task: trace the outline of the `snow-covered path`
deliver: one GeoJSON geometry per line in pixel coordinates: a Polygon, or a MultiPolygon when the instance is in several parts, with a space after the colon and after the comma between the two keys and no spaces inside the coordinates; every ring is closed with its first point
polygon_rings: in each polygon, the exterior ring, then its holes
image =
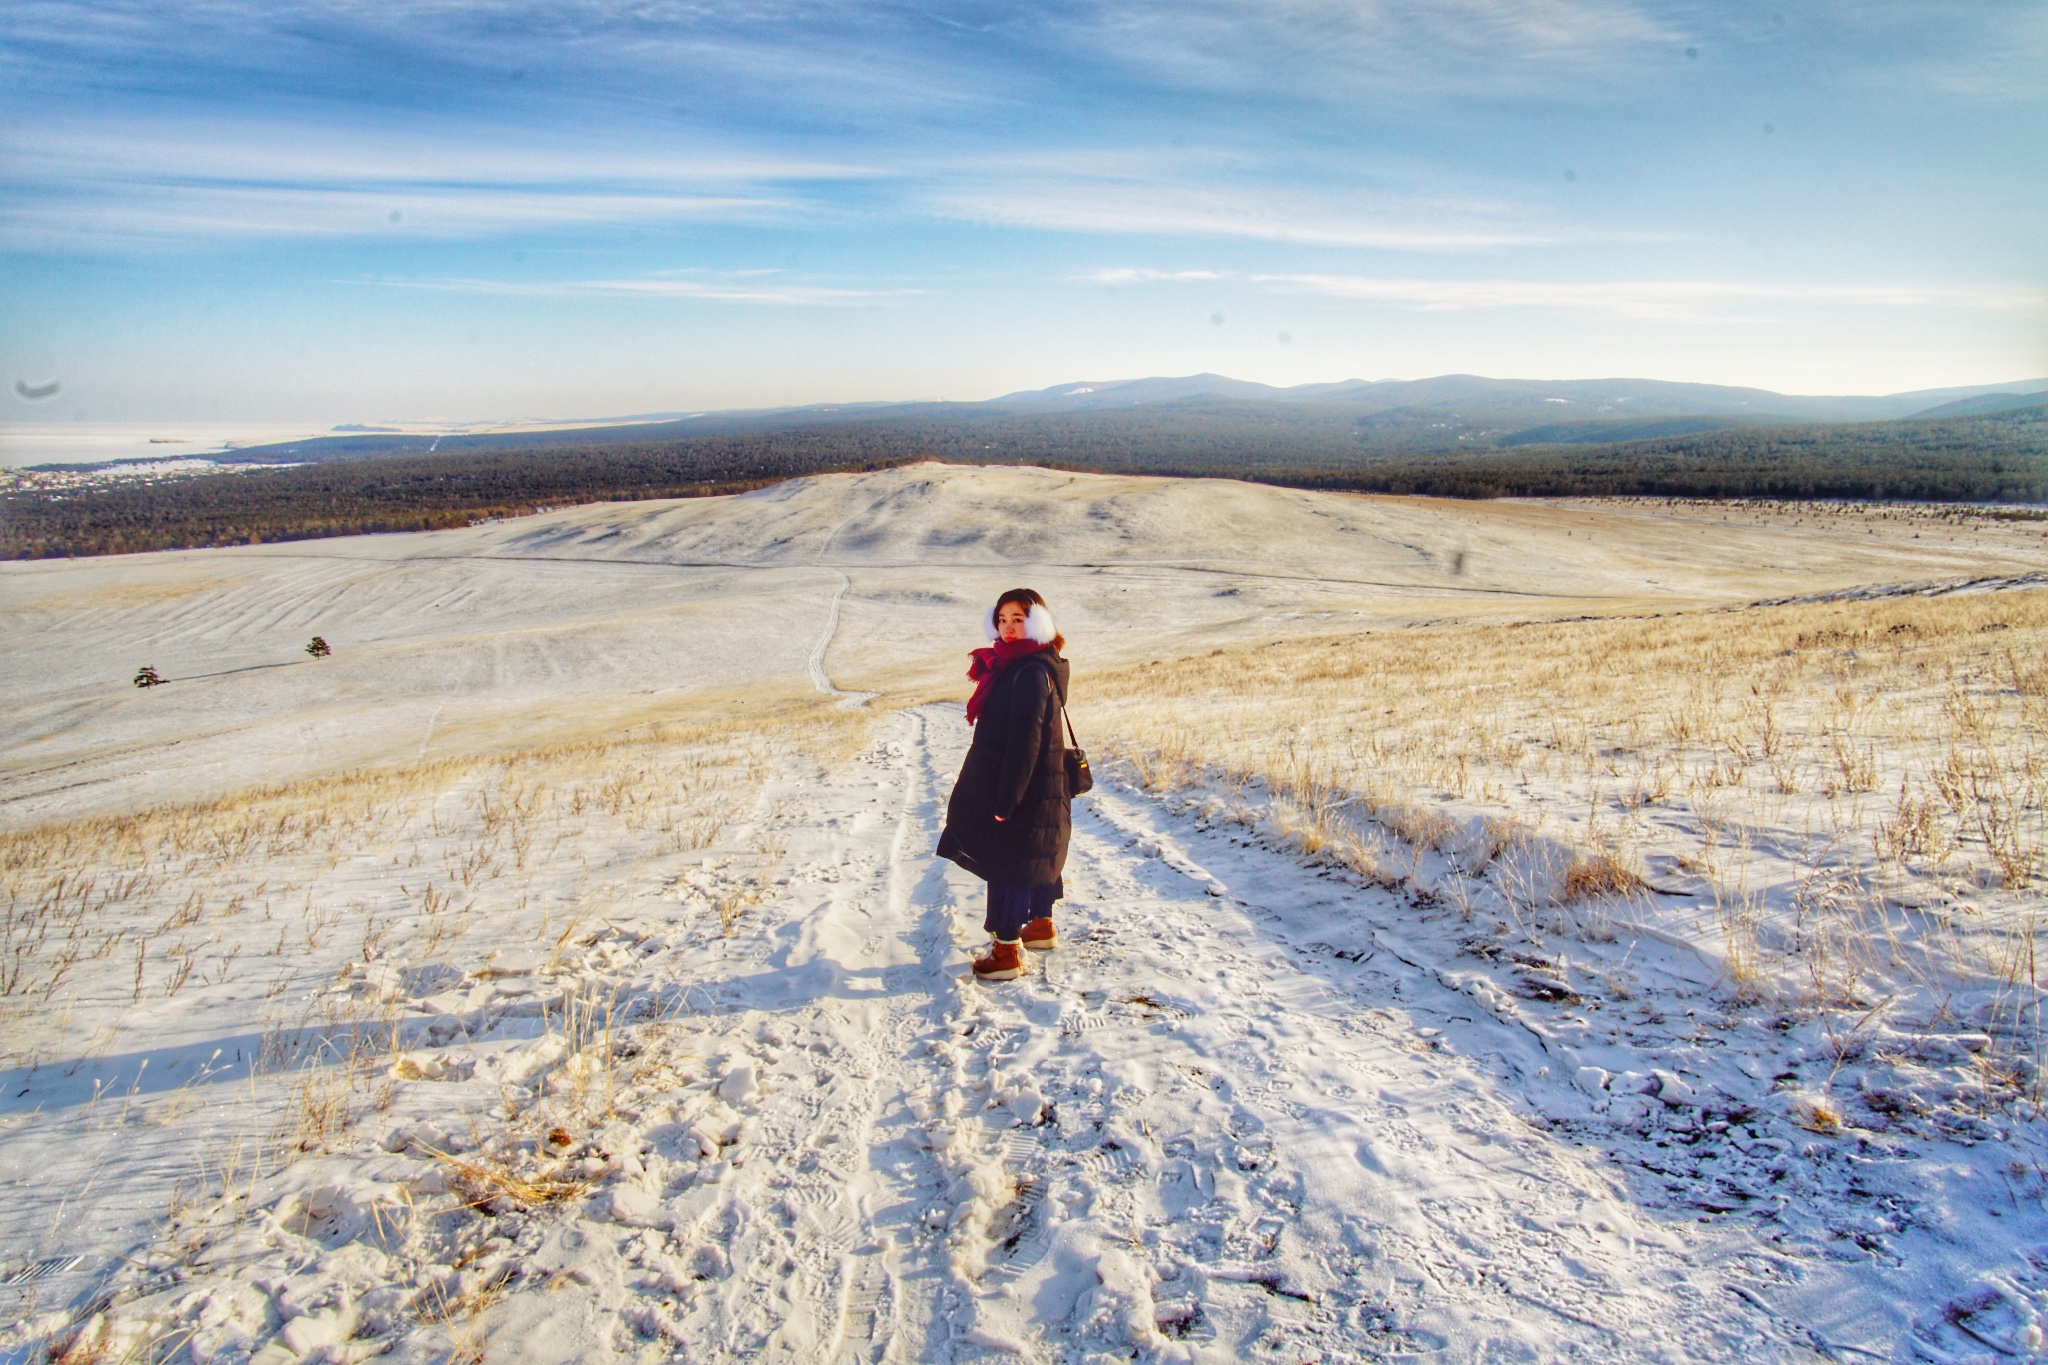
{"type": "MultiPolygon", "coordinates": [[[[1181,827],[1143,798],[1102,790],[1079,810],[1061,947],[1022,982],[983,987],[963,971],[979,936],[975,883],[929,857],[965,734],[954,709],[932,708],[891,717],[884,740],[824,800],[814,848],[791,847],[792,874],[832,886],[825,904],[786,923],[765,970],[728,981],[721,999],[781,1013],[781,1026],[850,1045],[827,1097],[784,1090],[760,1102],[766,1128],[813,1126],[821,1183],[791,1187],[816,1230],[754,1249],[762,1270],[786,1254],[821,1290],[823,1358],[941,1360],[1004,1352],[1055,1360],[1096,1348],[1302,1359],[1444,1351],[1453,1359],[1733,1359],[1785,1337],[1703,1259],[1713,1240],[1680,1239],[1625,1203],[1611,1174],[1518,1116],[1510,1096],[1546,1062],[1540,1046],[1510,1022],[1480,1057],[1449,1051],[1439,1024],[1474,1022],[1470,997],[1447,989],[1369,922],[1400,909],[1393,896],[1323,879],[1284,856],[1181,827]]],[[[736,1274],[728,1328],[763,1286],[736,1274]]],[[[775,1198],[774,1174],[748,1203],[775,1198]]],[[[740,1199],[745,1182],[704,1191],[740,1199]]]]}
{"type": "Polygon", "coordinates": [[[1361,887],[1112,785],[1078,804],[1060,947],[1020,982],[983,986],[966,969],[980,942],[980,884],[930,855],[968,734],[956,706],[884,715],[866,752],[824,778],[762,792],[747,837],[783,844],[780,878],[725,931],[710,910],[731,872],[715,858],[681,876],[621,863],[611,911],[554,955],[490,952],[466,971],[466,991],[393,1003],[408,1042],[355,1137],[256,1179],[232,1220],[90,1259],[51,1284],[45,1308],[113,1302],[128,1343],[182,1341],[195,1365],[337,1361],[692,1361],[1523,1360],[1715,1360],[1867,1357],[1883,1329],[1810,1331],[1768,1305],[1794,1284],[1808,1306],[1830,1272],[1796,1267],[1738,1226],[1633,1202],[1598,1151],[1572,1146],[1530,1106],[1568,1086],[1521,1015],[1484,1009],[1434,940],[1403,938],[1422,919],[1406,895],[1361,887]],[[491,1171],[571,1184],[567,1197],[503,1197],[491,1171]],[[602,999],[603,1034],[563,1026],[562,1008],[602,999]]]}

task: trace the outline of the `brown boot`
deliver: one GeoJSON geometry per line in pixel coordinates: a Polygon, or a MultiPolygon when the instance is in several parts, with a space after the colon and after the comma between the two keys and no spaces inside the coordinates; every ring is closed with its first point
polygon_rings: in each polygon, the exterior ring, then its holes
{"type": "Polygon", "coordinates": [[[1048,951],[1058,947],[1057,930],[1051,917],[1040,917],[1030,921],[1022,928],[1021,941],[1023,948],[1038,951],[1048,951]]]}
{"type": "Polygon", "coordinates": [[[984,981],[1006,981],[1026,975],[1027,968],[1021,947],[1017,940],[1004,941],[999,939],[994,941],[988,954],[973,963],[973,972],[977,979],[984,981]]]}

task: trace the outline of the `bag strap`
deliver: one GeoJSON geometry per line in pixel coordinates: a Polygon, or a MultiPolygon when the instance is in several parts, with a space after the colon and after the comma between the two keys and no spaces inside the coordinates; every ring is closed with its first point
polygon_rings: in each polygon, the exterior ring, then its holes
{"type": "MultiPolygon", "coordinates": [[[[1069,748],[1078,752],[1080,748],[1068,715],[1064,697],[1061,693],[1057,676],[1048,662],[1046,669],[1049,680],[1053,685],[1056,700],[1069,742],[1069,748]]],[[[1033,655],[1032,658],[1040,658],[1040,655],[1033,655]]]]}

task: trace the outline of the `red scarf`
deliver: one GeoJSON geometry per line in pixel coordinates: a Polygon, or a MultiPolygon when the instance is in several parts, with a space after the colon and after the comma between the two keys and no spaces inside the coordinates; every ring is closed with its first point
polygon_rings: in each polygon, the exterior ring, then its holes
{"type": "Polygon", "coordinates": [[[976,723],[998,673],[1009,664],[1049,647],[1049,643],[1025,639],[1015,641],[999,640],[992,646],[971,651],[971,661],[967,676],[977,681],[977,687],[966,704],[966,717],[970,725],[976,723]]]}

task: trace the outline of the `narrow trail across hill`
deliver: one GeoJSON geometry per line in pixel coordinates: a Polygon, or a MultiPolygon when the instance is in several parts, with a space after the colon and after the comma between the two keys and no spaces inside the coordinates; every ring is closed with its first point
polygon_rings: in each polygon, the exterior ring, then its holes
{"type": "Polygon", "coordinates": [[[806,661],[809,679],[816,690],[826,695],[839,698],[842,706],[862,706],[874,693],[841,689],[831,679],[826,669],[826,659],[837,633],[843,600],[851,587],[851,579],[843,570],[831,570],[838,582],[830,598],[820,632],[806,661]]]}
{"type": "Polygon", "coordinates": [[[1319,878],[1289,858],[1178,824],[1141,797],[1103,790],[1078,808],[1061,947],[1024,981],[988,988],[965,976],[963,956],[979,939],[976,884],[932,859],[944,788],[966,738],[955,711],[935,707],[891,717],[876,748],[821,796],[818,847],[791,847],[793,878],[832,886],[827,902],[776,931],[775,976],[732,980],[720,996],[773,1009],[767,993],[797,991],[819,1034],[851,1050],[832,1104],[812,1108],[826,1182],[797,1201],[818,1210],[818,1236],[780,1240],[761,1268],[786,1255],[819,1290],[818,1359],[1066,1359],[1088,1349],[1335,1359],[1442,1352],[1445,1358],[1737,1359],[1791,1340],[1715,1263],[1715,1239],[1675,1235],[1626,1202],[1613,1178],[1518,1115],[1506,1085],[1545,1064],[1540,1048],[1511,1024],[1499,1025],[1498,1050],[1475,1058],[1445,1051],[1433,1021],[1471,1021],[1472,1006],[1361,917],[1362,890],[1319,878]]]}

